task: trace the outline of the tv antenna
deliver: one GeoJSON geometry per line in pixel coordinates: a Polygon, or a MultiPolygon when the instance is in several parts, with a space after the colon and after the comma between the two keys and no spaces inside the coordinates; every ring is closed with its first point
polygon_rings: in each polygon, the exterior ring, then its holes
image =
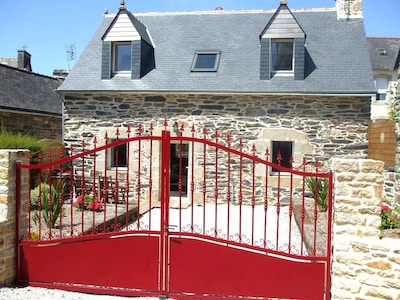
{"type": "Polygon", "coordinates": [[[68,70],[70,70],[70,66],[71,60],[72,62],[75,58],[75,44],[71,44],[67,46],[66,47],[66,56],[68,64],[68,70]]]}

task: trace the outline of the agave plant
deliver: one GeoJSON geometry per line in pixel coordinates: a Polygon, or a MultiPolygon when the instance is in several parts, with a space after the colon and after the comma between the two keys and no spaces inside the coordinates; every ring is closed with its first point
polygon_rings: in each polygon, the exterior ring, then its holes
{"type": "Polygon", "coordinates": [[[307,177],[306,176],[305,181],[307,187],[317,200],[317,204],[320,212],[326,212],[328,208],[328,179],[326,178],[321,178],[307,177]]]}
{"type": "MultiPolygon", "coordinates": [[[[39,220],[40,214],[48,228],[53,228],[61,212],[60,197],[62,198],[64,189],[64,184],[60,182],[50,185],[45,183],[41,183],[40,188],[39,186],[35,188],[39,191],[37,201],[37,210],[35,210],[33,217],[34,222],[37,223],[39,220]],[[40,202],[41,205],[39,205],[39,200],[40,202]]],[[[31,191],[35,194],[38,193],[31,191]]]]}

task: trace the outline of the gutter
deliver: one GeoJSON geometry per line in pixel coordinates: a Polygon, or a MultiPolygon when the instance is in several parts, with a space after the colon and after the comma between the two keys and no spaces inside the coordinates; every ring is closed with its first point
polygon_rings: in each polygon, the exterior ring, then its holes
{"type": "Polygon", "coordinates": [[[107,91],[101,90],[57,90],[57,92],[63,96],[70,94],[144,94],[155,95],[166,94],[183,95],[187,94],[204,95],[275,95],[296,96],[303,95],[312,96],[353,96],[358,97],[371,96],[375,95],[375,91],[348,93],[327,92],[325,93],[317,92],[319,93],[310,93],[298,91],[288,92],[246,92],[218,91],[184,91],[180,90],[172,91],[161,90],[149,91],[127,90],[111,90],[107,91]]]}
{"type": "Polygon", "coordinates": [[[62,113],[53,113],[51,112],[45,113],[42,111],[38,111],[26,109],[22,109],[16,108],[11,109],[8,107],[0,106],[0,112],[19,113],[30,115],[46,116],[61,117],[62,117],[62,113]]]}

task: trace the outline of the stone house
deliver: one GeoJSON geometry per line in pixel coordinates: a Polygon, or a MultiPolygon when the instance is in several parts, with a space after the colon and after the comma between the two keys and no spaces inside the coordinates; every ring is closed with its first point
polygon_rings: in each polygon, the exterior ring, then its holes
{"type": "MultiPolygon", "coordinates": [[[[282,0],[275,10],[227,11],[220,8],[213,11],[161,13],[131,13],[122,1],[117,14],[107,14],[68,76],[58,90],[65,99],[65,142],[79,147],[83,138],[87,148],[93,147],[94,136],[98,138],[97,146],[102,146],[101,138],[107,133],[110,140],[127,137],[122,127],[144,125],[144,135],[152,122],[156,133],[164,129],[164,119],[173,135],[180,134],[179,128],[184,125],[183,135],[191,135],[190,127],[193,123],[198,127],[196,135],[202,137],[203,125],[211,132],[217,129],[221,135],[231,134],[235,147],[241,138],[248,153],[254,143],[258,152],[263,154],[268,147],[275,162],[279,150],[283,155],[282,165],[289,166],[290,155],[294,157],[294,165],[301,165],[304,157],[324,163],[332,156],[353,156],[364,158],[369,154],[367,137],[371,98],[376,93],[362,15],[362,1],[337,0],[335,8],[291,10],[287,2],[282,0]]],[[[127,165],[126,158],[116,163],[113,154],[97,159],[98,169],[127,165]]],[[[125,153],[127,149],[119,149],[120,153],[125,153]]]]}
{"type": "Polygon", "coordinates": [[[54,77],[50,77],[32,72],[31,61],[31,56],[26,50],[19,50],[17,58],[0,58],[0,121],[1,125],[11,132],[29,134],[35,136],[40,139],[52,139],[62,143],[62,97],[56,93],[56,89],[60,86],[62,80],[54,77]]]}
{"type": "Polygon", "coordinates": [[[367,40],[373,70],[377,93],[372,97],[371,110],[371,118],[373,121],[388,120],[393,101],[396,95],[396,91],[398,76],[398,68],[400,61],[400,37],[368,37],[367,40]]]}

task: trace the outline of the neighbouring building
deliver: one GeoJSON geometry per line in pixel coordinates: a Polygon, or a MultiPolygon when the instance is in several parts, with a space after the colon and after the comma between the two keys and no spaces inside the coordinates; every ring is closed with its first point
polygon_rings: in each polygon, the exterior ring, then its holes
{"type": "Polygon", "coordinates": [[[396,115],[395,108],[393,105],[393,100],[396,96],[396,91],[398,76],[398,69],[400,61],[400,37],[368,37],[367,40],[374,76],[376,88],[376,94],[372,97],[371,112],[371,119],[374,121],[393,119],[396,115]]]}
{"type": "Polygon", "coordinates": [[[62,80],[32,72],[31,60],[31,56],[26,50],[18,50],[18,58],[0,58],[0,125],[4,127],[11,132],[29,134],[35,136],[40,139],[53,139],[62,142],[62,109],[63,111],[62,97],[56,93],[56,89],[60,86],[62,80]]]}

